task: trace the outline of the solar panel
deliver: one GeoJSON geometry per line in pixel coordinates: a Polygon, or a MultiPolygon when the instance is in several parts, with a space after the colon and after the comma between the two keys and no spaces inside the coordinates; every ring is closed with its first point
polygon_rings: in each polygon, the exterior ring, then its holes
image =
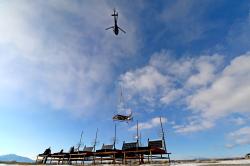
{"type": "Polygon", "coordinates": [[[74,153],[74,146],[70,148],[69,153],[74,153]]]}
{"type": "Polygon", "coordinates": [[[123,143],[122,150],[130,149],[133,148],[137,148],[138,147],[138,143],[136,142],[132,142],[130,143],[123,143]]]}
{"type": "Polygon", "coordinates": [[[51,154],[51,149],[49,148],[45,150],[43,154],[46,155],[51,154]]]}
{"type": "Polygon", "coordinates": [[[93,147],[87,147],[85,146],[83,150],[84,151],[88,152],[92,152],[93,151],[93,147]]]}
{"type": "Polygon", "coordinates": [[[163,141],[161,140],[157,140],[153,141],[149,141],[148,143],[149,148],[150,147],[163,148],[163,141]]]}
{"type": "Polygon", "coordinates": [[[108,150],[112,150],[113,149],[113,145],[104,145],[103,143],[102,149],[108,150]]]}

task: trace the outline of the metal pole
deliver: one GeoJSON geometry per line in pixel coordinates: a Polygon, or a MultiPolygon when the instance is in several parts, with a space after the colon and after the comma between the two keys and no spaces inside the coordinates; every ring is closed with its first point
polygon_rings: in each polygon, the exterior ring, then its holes
{"type": "Polygon", "coordinates": [[[139,132],[138,123],[138,119],[137,121],[137,145],[139,142],[139,132]]]}
{"type": "Polygon", "coordinates": [[[94,151],[95,153],[96,142],[97,144],[97,139],[98,127],[97,129],[95,138],[94,145],[94,151]]]}
{"type": "Polygon", "coordinates": [[[162,140],[164,144],[164,149],[166,152],[166,145],[165,140],[165,136],[163,127],[161,118],[160,116],[160,121],[162,133],[162,140]]]}
{"type": "Polygon", "coordinates": [[[82,141],[83,130],[81,133],[79,144],[77,148],[79,153],[80,150],[80,148],[82,141]]]}
{"type": "Polygon", "coordinates": [[[114,144],[114,149],[116,149],[116,122],[115,124],[115,131],[114,144]]]}

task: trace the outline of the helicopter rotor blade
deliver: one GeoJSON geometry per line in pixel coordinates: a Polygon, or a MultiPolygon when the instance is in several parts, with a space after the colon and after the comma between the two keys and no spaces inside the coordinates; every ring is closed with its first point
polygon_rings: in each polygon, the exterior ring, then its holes
{"type": "Polygon", "coordinates": [[[104,30],[108,30],[115,27],[113,26],[107,28],[104,30]]]}
{"type": "Polygon", "coordinates": [[[126,33],[124,30],[119,27],[118,28],[124,33],[126,33]]]}

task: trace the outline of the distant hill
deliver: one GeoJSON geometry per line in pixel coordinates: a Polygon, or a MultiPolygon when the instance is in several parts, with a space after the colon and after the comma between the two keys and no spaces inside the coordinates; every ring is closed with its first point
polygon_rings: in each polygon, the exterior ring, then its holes
{"type": "Polygon", "coordinates": [[[29,162],[27,163],[35,162],[29,158],[16,155],[17,154],[8,154],[6,155],[0,155],[0,161],[6,162],[10,162],[14,161],[19,162],[29,162]]]}

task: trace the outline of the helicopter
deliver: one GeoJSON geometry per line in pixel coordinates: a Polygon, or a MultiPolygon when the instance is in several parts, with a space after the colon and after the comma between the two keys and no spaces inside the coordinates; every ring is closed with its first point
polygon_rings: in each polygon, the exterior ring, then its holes
{"type": "Polygon", "coordinates": [[[114,8],[114,12],[111,16],[115,17],[114,18],[114,26],[112,26],[105,29],[108,30],[112,28],[115,35],[118,35],[119,34],[119,30],[120,30],[124,33],[126,33],[124,30],[117,25],[118,17],[118,11],[117,13],[115,9],[114,8]]]}
{"type": "MultiPolygon", "coordinates": [[[[127,115],[121,114],[116,114],[112,117],[113,121],[127,122],[128,124],[128,122],[133,120],[132,110],[129,111],[131,112],[127,115]]],[[[122,91],[122,87],[121,89],[120,96],[120,106],[124,107],[124,100],[122,91]]]]}
{"type": "Polygon", "coordinates": [[[122,115],[120,114],[114,115],[112,119],[115,121],[125,121],[129,122],[129,121],[133,120],[132,113],[132,112],[128,115],[122,115]]]}

